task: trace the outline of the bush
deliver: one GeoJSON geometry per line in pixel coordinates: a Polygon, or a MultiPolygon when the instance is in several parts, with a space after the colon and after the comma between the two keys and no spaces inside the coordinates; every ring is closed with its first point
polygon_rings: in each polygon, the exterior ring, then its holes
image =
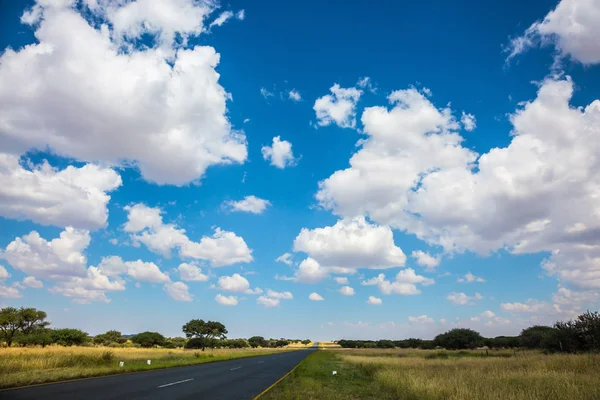
{"type": "Polygon", "coordinates": [[[483,343],[483,337],[477,332],[470,329],[462,328],[456,328],[442,334],[436,336],[433,342],[434,346],[439,346],[448,349],[470,349],[478,347],[483,343]]]}
{"type": "Polygon", "coordinates": [[[56,329],[51,331],[52,342],[63,346],[84,345],[89,339],[87,333],[77,329],[72,329],[67,328],[63,329],[56,329]]]}
{"type": "Polygon", "coordinates": [[[138,344],[142,347],[147,348],[158,346],[162,346],[165,344],[165,340],[164,336],[157,332],[143,332],[131,338],[132,342],[138,344]]]}
{"type": "Polygon", "coordinates": [[[547,326],[536,325],[522,330],[522,331],[519,337],[521,346],[527,348],[531,349],[535,349],[542,348],[541,344],[543,341],[546,342],[556,335],[555,328],[547,326]]]}

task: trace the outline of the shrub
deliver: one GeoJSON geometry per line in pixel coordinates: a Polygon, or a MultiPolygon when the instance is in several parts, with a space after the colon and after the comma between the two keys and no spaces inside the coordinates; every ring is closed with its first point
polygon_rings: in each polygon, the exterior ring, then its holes
{"type": "Polygon", "coordinates": [[[138,344],[142,347],[148,348],[156,346],[161,346],[165,344],[165,340],[164,336],[157,332],[143,332],[130,339],[135,343],[138,344]]]}
{"type": "Polygon", "coordinates": [[[470,329],[462,328],[456,328],[442,334],[436,336],[433,342],[435,346],[440,346],[447,349],[471,349],[480,346],[483,342],[483,337],[477,332],[470,329]]]}
{"type": "Polygon", "coordinates": [[[77,329],[72,329],[67,328],[63,329],[58,329],[52,330],[51,336],[52,338],[52,342],[63,346],[84,345],[89,339],[87,333],[77,329]]]}

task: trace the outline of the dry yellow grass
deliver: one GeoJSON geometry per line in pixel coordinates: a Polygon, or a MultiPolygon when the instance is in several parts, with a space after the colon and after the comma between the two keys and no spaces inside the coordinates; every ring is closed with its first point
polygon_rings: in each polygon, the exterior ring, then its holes
{"type": "Polygon", "coordinates": [[[426,359],[426,352],[394,350],[379,354],[372,350],[363,352],[355,351],[340,353],[343,361],[356,365],[372,372],[376,382],[398,395],[410,399],[475,400],[479,399],[500,400],[529,400],[576,399],[595,400],[600,399],[600,355],[546,355],[532,352],[520,353],[512,357],[450,357],[446,359],[434,358],[426,359]]]}
{"type": "Polygon", "coordinates": [[[89,347],[68,347],[52,346],[44,348],[6,348],[0,349],[0,388],[4,388],[17,386],[94,376],[195,364],[230,359],[274,353],[284,351],[290,351],[294,348],[282,349],[219,349],[202,351],[198,350],[89,347]],[[124,367],[119,367],[119,361],[125,361],[124,367]],[[151,359],[151,366],[146,363],[147,359],[151,359]]]}
{"type": "Polygon", "coordinates": [[[368,349],[328,349],[315,352],[305,359],[295,371],[265,395],[263,399],[284,400],[339,400],[354,399],[387,400],[397,399],[408,400],[600,400],[600,355],[545,355],[535,351],[515,352],[511,350],[489,351],[489,357],[482,351],[392,350],[368,349]],[[333,370],[337,371],[337,375],[332,375],[333,370]]]}

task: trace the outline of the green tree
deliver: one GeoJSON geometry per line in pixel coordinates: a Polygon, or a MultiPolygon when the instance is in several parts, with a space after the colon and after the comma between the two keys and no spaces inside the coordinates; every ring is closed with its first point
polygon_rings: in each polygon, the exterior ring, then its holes
{"type": "Polygon", "coordinates": [[[38,329],[45,328],[51,324],[44,320],[47,318],[47,314],[43,311],[38,310],[34,308],[21,308],[19,311],[21,321],[21,325],[20,329],[25,335],[29,334],[38,329]]]}
{"type": "Polygon", "coordinates": [[[267,342],[262,336],[254,336],[248,339],[248,341],[251,347],[255,348],[260,347],[266,347],[268,343],[267,342]]]}
{"type": "Polygon", "coordinates": [[[138,344],[142,347],[148,348],[156,346],[162,346],[166,341],[164,336],[157,332],[150,332],[142,332],[131,338],[132,342],[138,344]]]}
{"type": "Polygon", "coordinates": [[[52,334],[53,330],[46,328],[37,329],[26,335],[22,334],[16,340],[20,345],[25,346],[40,346],[44,347],[54,343],[54,339],[52,334]]]}
{"type": "Polygon", "coordinates": [[[522,331],[519,337],[521,346],[532,349],[537,348],[541,348],[542,341],[548,341],[550,337],[556,336],[555,328],[547,326],[536,325],[522,330],[522,331]]]}
{"type": "Polygon", "coordinates": [[[473,330],[464,328],[456,328],[439,335],[434,338],[433,344],[448,349],[468,349],[477,347],[483,344],[483,337],[477,332],[473,330]]]}
{"type": "Polygon", "coordinates": [[[96,335],[93,340],[95,344],[102,344],[107,345],[113,343],[123,343],[127,341],[122,336],[121,332],[114,330],[110,330],[103,334],[96,335]]]}
{"type": "Polygon", "coordinates": [[[13,307],[7,307],[0,310],[0,338],[10,347],[17,332],[21,332],[25,335],[32,333],[37,329],[45,328],[50,322],[45,321],[46,313],[35,309],[36,308],[23,308],[17,309],[13,307]]]}
{"type": "Polygon", "coordinates": [[[20,328],[21,324],[19,314],[19,310],[13,307],[7,307],[0,310],[0,332],[2,339],[9,348],[13,342],[13,338],[20,328]]]}
{"type": "Polygon", "coordinates": [[[182,329],[188,339],[201,339],[195,343],[201,343],[202,350],[204,351],[206,347],[210,347],[215,339],[225,339],[228,332],[224,325],[222,323],[214,321],[206,321],[195,319],[183,325],[182,329]]]}
{"type": "Polygon", "coordinates": [[[301,343],[305,345],[307,345],[311,343],[312,341],[309,339],[305,339],[307,340],[303,340],[301,343]]]}
{"type": "Polygon", "coordinates": [[[63,346],[84,345],[88,341],[88,337],[87,333],[82,331],[78,329],[65,328],[63,329],[55,329],[51,331],[52,342],[63,346]]]}

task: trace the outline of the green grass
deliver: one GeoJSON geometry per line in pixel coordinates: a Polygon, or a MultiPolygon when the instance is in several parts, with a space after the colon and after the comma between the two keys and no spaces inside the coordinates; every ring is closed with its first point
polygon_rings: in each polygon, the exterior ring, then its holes
{"type": "Polygon", "coordinates": [[[396,398],[391,391],[386,394],[374,378],[375,368],[365,367],[343,362],[339,353],[326,350],[318,350],[309,355],[292,373],[272,389],[260,398],[260,400],[291,399],[379,399],[383,400],[396,398]],[[337,371],[337,375],[332,375],[333,370],[337,371]]]}
{"type": "Polygon", "coordinates": [[[173,367],[189,365],[247,357],[256,356],[294,350],[288,349],[222,349],[202,351],[198,350],[122,348],[88,347],[62,347],[54,346],[43,348],[0,348],[0,388],[6,388],[74,379],[173,367]],[[119,366],[120,360],[125,362],[124,368],[119,366]],[[147,359],[151,359],[151,366],[146,363],[147,359]]]}
{"type": "Polygon", "coordinates": [[[392,350],[362,349],[354,350],[321,350],[312,354],[290,375],[265,395],[261,399],[378,399],[433,400],[596,400],[600,399],[600,354],[565,354],[545,355],[538,352],[489,351],[488,356],[479,351],[454,351],[392,350]],[[338,375],[332,377],[332,370],[338,370],[338,375]]]}

